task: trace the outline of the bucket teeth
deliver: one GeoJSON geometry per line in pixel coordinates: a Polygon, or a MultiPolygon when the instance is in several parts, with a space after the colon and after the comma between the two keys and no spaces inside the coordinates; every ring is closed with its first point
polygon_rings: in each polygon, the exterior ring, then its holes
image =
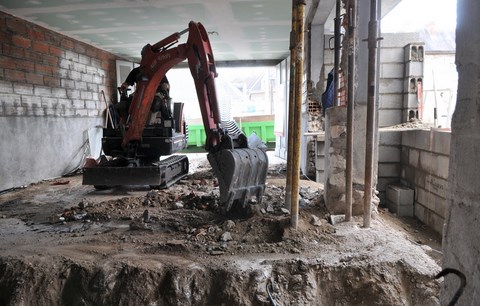
{"type": "Polygon", "coordinates": [[[246,149],[230,149],[208,154],[207,157],[219,181],[220,195],[220,202],[224,209],[228,212],[236,201],[242,208],[246,208],[248,202],[251,197],[255,196],[260,204],[264,193],[268,166],[268,159],[266,153],[260,149],[246,149]]]}

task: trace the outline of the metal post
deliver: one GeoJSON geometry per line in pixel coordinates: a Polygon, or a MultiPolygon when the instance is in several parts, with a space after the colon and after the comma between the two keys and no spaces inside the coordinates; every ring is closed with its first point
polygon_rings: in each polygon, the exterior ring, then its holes
{"type": "Polygon", "coordinates": [[[355,63],[356,51],[356,25],[357,13],[356,9],[357,5],[357,0],[350,0],[348,15],[349,20],[348,25],[348,40],[349,44],[348,55],[348,78],[347,83],[348,83],[347,106],[347,132],[346,165],[346,202],[345,221],[350,221],[352,216],[352,204],[353,182],[352,178],[353,166],[353,137],[354,113],[355,85],[356,61],[355,63]]]}
{"type": "Polygon", "coordinates": [[[289,90],[288,119],[287,144],[287,169],[285,206],[291,213],[291,208],[292,180],[292,161],[291,157],[294,155],[293,150],[294,140],[293,142],[294,128],[294,121],[295,89],[295,72],[296,50],[296,30],[297,24],[296,20],[297,16],[297,9],[296,4],[297,0],[292,0],[292,29],[290,37],[290,67],[289,90]]]}
{"type": "Polygon", "coordinates": [[[370,227],[371,219],[371,210],[373,179],[373,173],[374,143],[375,145],[374,136],[375,129],[376,83],[377,49],[378,39],[377,1],[377,0],[371,0],[370,9],[370,15],[368,41],[368,58],[368,86],[367,90],[368,94],[367,105],[366,143],[365,170],[364,210],[364,227],[370,227]]]}
{"type": "Polygon", "coordinates": [[[341,41],[341,4],[342,0],[336,0],[336,13],[334,21],[334,106],[340,106],[339,90],[340,88],[339,80],[340,70],[340,51],[341,45],[340,47],[341,41]]]}
{"type": "Polygon", "coordinates": [[[294,155],[290,158],[292,161],[292,189],[291,212],[291,226],[295,229],[297,229],[298,221],[299,192],[300,166],[300,159],[301,125],[302,118],[301,114],[302,102],[303,71],[304,41],[304,13],[306,4],[306,0],[297,0],[297,45],[295,69],[295,100],[294,137],[294,155]]]}

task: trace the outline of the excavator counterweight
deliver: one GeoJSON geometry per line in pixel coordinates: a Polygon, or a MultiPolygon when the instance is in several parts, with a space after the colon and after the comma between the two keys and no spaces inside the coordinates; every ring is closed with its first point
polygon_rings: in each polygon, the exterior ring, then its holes
{"type": "Polygon", "coordinates": [[[246,208],[249,200],[255,196],[260,204],[264,192],[268,163],[266,152],[257,148],[249,148],[247,138],[239,129],[233,130],[227,127],[233,122],[222,122],[215,88],[216,68],[208,34],[202,24],[190,21],[188,29],[171,35],[153,45],[147,44],[142,50],[140,70],[135,93],[128,99],[125,92],[121,92],[124,103],[116,117],[120,118],[117,123],[104,129],[104,136],[102,140],[102,148],[111,158],[94,167],[84,169],[83,184],[94,185],[100,189],[116,185],[152,185],[160,187],[168,187],[188,173],[188,158],[176,155],[159,162],[160,156],[170,155],[185,149],[188,141],[188,128],[183,119],[183,103],[176,103],[172,117],[167,110],[170,106],[168,93],[158,94],[159,86],[168,70],[186,59],[194,81],[206,135],[206,145],[207,157],[219,181],[220,201],[223,211],[228,212],[237,202],[241,208],[246,208]],[[188,31],[187,43],[178,44],[178,39],[188,31]]]}

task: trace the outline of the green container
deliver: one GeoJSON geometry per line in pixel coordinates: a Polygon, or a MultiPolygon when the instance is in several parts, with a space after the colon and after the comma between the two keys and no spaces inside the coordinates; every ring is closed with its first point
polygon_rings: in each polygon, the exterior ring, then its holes
{"type": "MultiPolygon", "coordinates": [[[[263,121],[259,122],[243,122],[239,126],[248,138],[254,131],[260,139],[261,138],[263,142],[267,144],[275,141],[274,128],[274,121],[263,121]]],[[[205,146],[206,134],[203,125],[195,124],[193,125],[188,125],[189,136],[188,145],[191,146],[201,147],[205,146]]]]}

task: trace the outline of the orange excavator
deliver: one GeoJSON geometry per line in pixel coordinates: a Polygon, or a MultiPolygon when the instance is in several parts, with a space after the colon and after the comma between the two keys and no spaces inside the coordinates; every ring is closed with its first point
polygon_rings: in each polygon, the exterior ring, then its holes
{"type": "MultiPolygon", "coordinates": [[[[188,128],[183,117],[183,103],[174,103],[173,113],[158,106],[158,89],[168,70],[187,59],[195,85],[206,135],[206,144],[207,158],[218,179],[220,192],[220,202],[222,209],[227,212],[237,203],[242,208],[246,208],[250,199],[255,196],[260,204],[264,191],[268,165],[267,153],[259,148],[249,148],[248,139],[232,121],[222,123],[215,87],[216,69],[211,46],[207,32],[202,24],[191,21],[187,30],[175,33],[152,45],[148,44],[142,49],[142,57],[140,65],[140,73],[135,91],[128,102],[126,91],[119,89],[122,98],[119,104],[129,105],[122,111],[113,111],[119,116],[117,121],[103,129],[102,148],[104,153],[111,157],[93,167],[84,168],[83,177],[83,185],[94,185],[98,190],[119,185],[148,185],[163,188],[169,187],[188,173],[189,163],[186,155],[173,155],[161,161],[160,156],[167,156],[178,152],[186,148],[188,140],[188,128]],[[180,37],[188,32],[187,43],[178,44],[180,37]]],[[[170,106],[168,94],[159,99],[161,104],[170,106]]]]}

